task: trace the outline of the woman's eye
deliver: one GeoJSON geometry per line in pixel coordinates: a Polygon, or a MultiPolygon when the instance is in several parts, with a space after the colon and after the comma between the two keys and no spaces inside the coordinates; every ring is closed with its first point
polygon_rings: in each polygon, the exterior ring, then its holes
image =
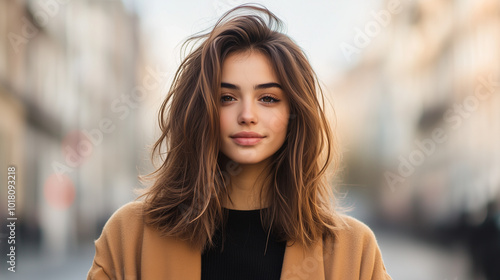
{"type": "MultiPolygon", "coordinates": [[[[279,102],[279,100],[271,96],[265,96],[260,99],[262,100],[266,103],[274,103],[279,102]]],[[[234,100],[233,96],[225,95],[220,98],[220,99],[222,103],[224,103],[229,102],[234,100]]]]}
{"type": "Polygon", "coordinates": [[[228,102],[232,100],[230,99],[234,99],[230,96],[226,95],[221,97],[221,100],[224,104],[224,102],[228,102]]]}
{"type": "Polygon", "coordinates": [[[279,100],[274,98],[270,96],[265,96],[260,99],[263,99],[268,100],[263,102],[270,103],[275,103],[279,101],[279,100]]]}

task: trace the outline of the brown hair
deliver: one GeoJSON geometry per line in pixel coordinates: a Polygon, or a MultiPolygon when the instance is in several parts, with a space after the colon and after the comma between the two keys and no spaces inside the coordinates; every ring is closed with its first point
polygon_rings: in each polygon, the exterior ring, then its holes
{"type": "MultiPolygon", "coordinates": [[[[145,196],[145,209],[146,223],[158,229],[164,234],[188,240],[200,248],[212,245],[212,237],[217,227],[224,224],[225,213],[221,203],[227,196],[227,173],[231,163],[220,151],[218,106],[221,87],[221,70],[224,59],[232,52],[259,51],[268,57],[290,103],[290,116],[286,139],[283,145],[272,157],[269,175],[264,180],[271,185],[266,194],[271,203],[261,214],[264,227],[282,240],[299,242],[308,246],[317,239],[327,236],[334,237],[335,230],[339,227],[336,222],[337,213],[334,209],[333,192],[327,177],[330,165],[336,170],[341,157],[324,111],[324,97],[316,75],[302,50],[287,36],[280,32],[282,25],[281,20],[263,6],[241,5],[227,12],[220,18],[211,31],[190,37],[183,43],[183,50],[190,43],[201,42],[182,62],[175,75],[167,96],[161,106],[158,120],[162,134],[153,146],[152,159],[155,153],[162,155],[161,148],[166,144],[166,157],[158,168],[148,175],[155,181],[140,197],[145,196]],[[241,11],[251,11],[246,14],[236,15],[241,11]],[[318,93],[323,103],[319,102],[318,93]]],[[[146,177],[139,176],[142,181],[146,177]]]]}

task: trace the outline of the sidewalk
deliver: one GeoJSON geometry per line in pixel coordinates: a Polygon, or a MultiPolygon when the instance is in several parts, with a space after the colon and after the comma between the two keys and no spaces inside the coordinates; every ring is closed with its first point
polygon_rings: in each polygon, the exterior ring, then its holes
{"type": "Polygon", "coordinates": [[[7,271],[0,272],[0,278],[7,280],[29,280],[33,279],[42,280],[59,280],[86,279],[87,273],[91,266],[95,251],[93,243],[89,243],[89,246],[79,249],[78,251],[66,256],[64,259],[58,261],[46,256],[39,255],[32,252],[20,252],[16,264],[16,272],[14,273],[7,271]]]}

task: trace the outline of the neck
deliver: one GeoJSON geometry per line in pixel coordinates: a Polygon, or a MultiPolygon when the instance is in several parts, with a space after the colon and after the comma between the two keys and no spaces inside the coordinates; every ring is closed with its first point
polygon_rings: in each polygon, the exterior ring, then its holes
{"type": "Polygon", "coordinates": [[[237,166],[230,172],[228,188],[228,193],[231,200],[227,199],[224,204],[225,208],[238,210],[250,210],[259,209],[267,206],[265,199],[266,191],[268,186],[264,186],[264,178],[268,173],[268,160],[255,164],[242,164],[232,163],[237,166]],[[262,199],[260,196],[262,190],[262,199]]]}

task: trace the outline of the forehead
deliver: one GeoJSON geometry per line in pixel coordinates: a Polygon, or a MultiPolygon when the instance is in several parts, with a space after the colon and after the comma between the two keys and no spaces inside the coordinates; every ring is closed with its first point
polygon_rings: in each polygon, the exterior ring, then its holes
{"type": "Polygon", "coordinates": [[[247,51],[245,52],[231,53],[224,59],[222,67],[222,81],[225,82],[239,83],[243,84],[247,83],[252,84],[274,82],[279,83],[278,79],[273,69],[271,62],[267,56],[257,51],[247,51]]]}

